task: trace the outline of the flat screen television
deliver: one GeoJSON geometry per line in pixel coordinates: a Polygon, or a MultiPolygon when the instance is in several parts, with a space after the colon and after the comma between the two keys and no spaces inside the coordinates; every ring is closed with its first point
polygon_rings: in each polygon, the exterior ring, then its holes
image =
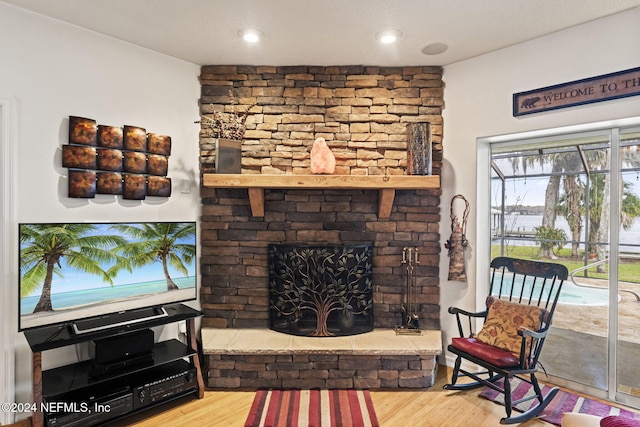
{"type": "Polygon", "coordinates": [[[134,322],[144,320],[150,316],[158,317],[166,315],[162,306],[196,299],[197,230],[195,222],[77,223],[19,223],[19,331],[53,325],[69,325],[78,333],[108,328],[115,322],[134,322]]]}

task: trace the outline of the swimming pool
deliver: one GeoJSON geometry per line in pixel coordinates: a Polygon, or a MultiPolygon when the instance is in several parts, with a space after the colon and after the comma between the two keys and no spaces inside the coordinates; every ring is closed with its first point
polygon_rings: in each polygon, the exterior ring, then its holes
{"type": "Polygon", "coordinates": [[[609,299],[609,290],[605,288],[580,287],[569,281],[566,281],[563,286],[559,299],[559,303],[574,305],[595,306],[603,306],[608,305],[609,299]]]}
{"type": "MultiPolygon", "coordinates": [[[[604,306],[608,305],[609,293],[608,289],[604,288],[582,287],[576,285],[569,280],[565,280],[558,302],[564,304],[586,306],[604,306]]],[[[533,280],[528,279],[524,286],[524,294],[529,296],[533,280]]],[[[516,281],[515,285],[517,290],[513,293],[519,295],[522,285],[516,281]]],[[[507,274],[504,279],[506,283],[510,283],[512,279],[512,274],[507,274]]],[[[542,282],[538,282],[533,290],[535,295],[540,292],[538,286],[542,282]]],[[[498,271],[496,274],[495,283],[499,284],[500,280],[498,271]]],[[[497,294],[497,290],[495,293],[492,289],[492,294],[497,294]]]]}

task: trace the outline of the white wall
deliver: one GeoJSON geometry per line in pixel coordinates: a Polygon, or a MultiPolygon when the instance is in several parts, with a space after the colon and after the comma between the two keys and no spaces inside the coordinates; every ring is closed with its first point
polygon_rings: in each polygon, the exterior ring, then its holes
{"type": "MultiPolygon", "coordinates": [[[[8,99],[13,107],[14,120],[11,139],[17,160],[14,177],[16,204],[12,209],[15,214],[14,222],[75,221],[197,220],[201,212],[198,186],[198,125],[192,123],[198,119],[199,80],[200,66],[185,62],[0,3],[0,99],[8,99]],[[94,199],[71,199],[67,197],[66,169],[61,167],[61,146],[68,141],[68,119],[69,115],[93,118],[100,124],[119,126],[126,125],[140,126],[148,131],[172,136],[172,147],[168,175],[173,181],[173,195],[169,198],[149,198],[143,201],[132,201],[113,196],[99,195],[94,199]]],[[[30,352],[23,335],[17,333],[17,270],[1,276],[11,278],[11,282],[2,284],[3,327],[15,336],[16,365],[15,400],[12,393],[1,395],[3,402],[29,402],[31,393],[30,352]]],[[[76,356],[74,349],[65,352],[45,352],[45,364],[58,364],[76,356]]],[[[2,240],[2,253],[17,251],[17,235],[11,240],[2,240]]],[[[0,417],[0,424],[11,421],[0,417]]],[[[15,224],[10,224],[10,229],[16,230],[15,224]]]]}
{"type": "Polygon", "coordinates": [[[441,318],[444,348],[457,333],[453,317],[447,313],[448,306],[458,306],[471,310],[476,310],[476,261],[489,259],[489,243],[477,241],[476,156],[468,154],[476,152],[476,138],[631,117],[640,115],[640,96],[632,97],[513,118],[512,113],[512,95],[515,93],[633,68],[640,66],[640,8],[628,11],[445,67],[443,76],[445,83],[444,136],[444,161],[442,177],[442,201],[441,242],[443,246],[451,233],[449,202],[455,194],[462,194],[469,200],[471,207],[467,234],[470,244],[466,251],[468,283],[447,281],[449,261],[445,250],[441,259],[441,318]]]}

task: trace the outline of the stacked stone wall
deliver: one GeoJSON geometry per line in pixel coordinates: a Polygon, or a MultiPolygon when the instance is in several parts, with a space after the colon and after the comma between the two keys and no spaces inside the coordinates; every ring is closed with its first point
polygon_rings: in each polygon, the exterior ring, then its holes
{"type": "Polygon", "coordinates": [[[427,388],[433,385],[437,370],[437,363],[435,355],[346,355],[330,353],[320,354],[256,355],[207,355],[207,368],[208,387],[226,389],[249,388],[304,389],[310,388],[333,389],[427,388]]]}
{"type": "MultiPolygon", "coordinates": [[[[294,66],[283,67],[222,65],[203,67],[201,71],[201,114],[211,118],[213,111],[228,113],[250,110],[242,146],[242,173],[285,174],[310,174],[310,150],[314,140],[319,137],[324,138],[336,157],[336,174],[405,174],[407,165],[407,146],[406,127],[408,123],[430,122],[433,147],[433,174],[439,174],[442,157],[442,132],[443,84],[441,67],[402,67],[338,66],[334,67],[294,66]]],[[[215,172],[215,135],[202,131],[200,144],[201,173],[215,172]]]]}
{"type": "Polygon", "coordinates": [[[373,243],[374,327],[391,328],[401,323],[400,311],[406,290],[407,270],[401,262],[403,247],[418,248],[420,264],[415,269],[416,280],[413,284],[421,327],[428,329],[439,329],[439,277],[440,239],[438,223],[440,219],[439,190],[415,190],[397,191],[390,219],[379,219],[377,215],[377,191],[347,190],[267,190],[265,196],[265,217],[252,217],[246,189],[204,189],[211,196],[203,198],[203,211],[201,227],[201,286],[200,299],[205,315],[202,321],[203,326],[222,328],[268,328],[268,279],[267,248],[270,243],[305,244],[352,244],[373,243]]]}

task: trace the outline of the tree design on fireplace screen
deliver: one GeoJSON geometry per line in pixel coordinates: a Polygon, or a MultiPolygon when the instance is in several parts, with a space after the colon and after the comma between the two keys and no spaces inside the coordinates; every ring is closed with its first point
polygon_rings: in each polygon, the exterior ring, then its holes
{"type": "Polygon", "coordinates": [[[270,329],[294,335],[319,337],[353,335],[373,330],[372,245],[340,246],[317,246],[281,245],[271,244],[269,250],[270,329]]]}

